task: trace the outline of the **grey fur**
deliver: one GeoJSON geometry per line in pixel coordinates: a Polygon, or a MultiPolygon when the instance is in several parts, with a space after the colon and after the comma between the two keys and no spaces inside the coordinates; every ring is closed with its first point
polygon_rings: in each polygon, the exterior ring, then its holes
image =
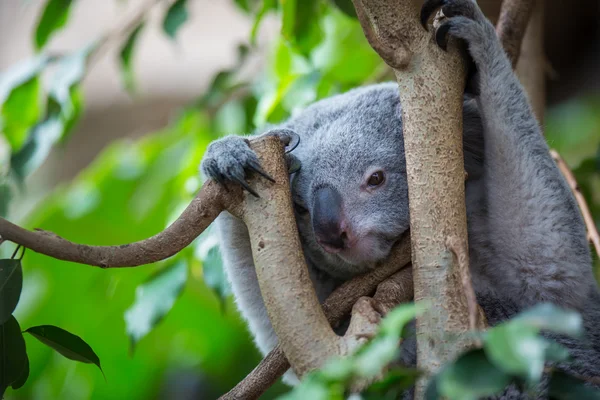
{"type": "MultiPolygon", "coordinates": [[[[538,302],[550,302],[584,312],[589,341],[560,340],[570,348],[579,363],[578,374],[600,375],[600,333],[591,329],[593,320],[600,317],[600,297],[591,268],[591,258],[583,221],[571,192],[551,157],[525,94],[498,40],[493,26],[470,0],[451,0],[447,2],[449,34],[465,40],[477,69],[478,97],[464,101],[464,133],[465,167],[469,175],[466,187],[470,256],[473,281],[478,298],[491,323],[495,324],[538,302]]],[[[315,103],[273,130],[289,129],[301,136],[300,144],[293,153],[301,163],[301,170],[292,175],[292,192],[295,202],[308,210],[308,214],[295,213],[307,263],[319,297],[322,301],[341,282],[372,268],[374,263],[385,258],[393,244],[409,226],[409,214],[400,103],[396,83],[385,83],[356,89],[315,103]],[[353,251],[329,254],[316,241],[310,217],[314,190],[324,185],[335,188],[342,196],[344,214],[360,239],[353,251]],[[386,183],[373,190],[365,190],[364,182],[377,168],[386,172],[386,183]]],[[[225,266],[238,305],[263,355],[277,343],[260,295],[245,225],[224,212],[217,220],[225,266]]],[[[245,160],[256,159],[243,137],[229,136],[210,144],[202,164],[202,171],[209,178],[222,179],[232,173],[243,174],[245,160]]],[[[414,341],[408,340],[403,349],[403,361],[414,364],[414,341]]],[[[502,398],[521,398],[512,388],[502,398]]]]}

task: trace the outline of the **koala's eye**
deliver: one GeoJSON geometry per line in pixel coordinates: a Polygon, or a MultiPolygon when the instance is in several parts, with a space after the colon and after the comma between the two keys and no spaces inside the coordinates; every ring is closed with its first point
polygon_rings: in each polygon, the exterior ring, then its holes
{"type": "Polygon", "coordinates": [[[367,182],[369,186],[374,187],[378,186],[384,183],[385,179],[385,176],[383,171],[375,171],[369,178],[367,182]]]}

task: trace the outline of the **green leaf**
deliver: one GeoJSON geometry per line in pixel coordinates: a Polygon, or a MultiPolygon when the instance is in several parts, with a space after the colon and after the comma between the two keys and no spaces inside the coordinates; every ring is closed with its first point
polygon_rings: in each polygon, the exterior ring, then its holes
{"type": "Polygon", "coordinates": [[[437,386],[439,393],[449,399],[464,400],[475,400],[480,398],[490,396],[502,392],[507,385],[511,382],[511,377],[497,367],[488,360],[484,351],[480,349],[472,350],[462,355],[454,362],[444,368],[439,374],[437,378],[437,386]]]}
{"type": "Polygon", "coordinates": [[[28,366],[28,362],[25,342],[19,324],[12,315],[3,325],[0,325],[0,362],[0,398],[2,398],[6,389],[10,386],[17,388],[21,386],[26,378],[23,377],[28,366]]]}
{"type": "Polygon", "coordinates": [[[484,337],[484,347],[486,354],[492,363],[508,373],[523,377],[530,382],[537,382],[541,377],[544,368],[545,354],[549,343],[538,334],[538,329],[531,326],[525,323],[513,320],[490,329],[484,337]]]}
{"type": "Polygon", "coordinates": [[[581,315],[577,312],[563,309],[549,303],[541,303],[517,315],[514,320],[523,322],[533,327],[543,330],[547,330],[558,333],[574,336],[580,336],[583,332],[583,324],[581,315]]]}
{"type": "Polygon", "coordinates": [[[0,261],[0,324],[3,324],[9,320],[18,303],[21,294],[23,282],[23,276],[20,259],[4,259],[0,261]]]}
{"type": "Polygon", "coordinates": [[[554,371],[551,376],[549,386],[549,398],[553,400],[600,400],[600,391],[585,385],[585,382],[582,381],[561,371],[554,371]]]}
{"type": "Polygon", "coordinates": [[[6,217],[8,214],[10,200],[12,199],[12,192],[11,188],[9,184],[5,182],[0,183],[0,217],[6,217]]]}
{"type": "Polygon", "coordinates": [[[260,25],[264,17],[268,12],[277,9],[277,4],[276,0],[262,0],[262,6],[255,16],[254,22],[251,31],[250,38],[250,42],[253,46],[256,42],[256,39],[260,25]]]}
{"type": "Polygon", "coordinates": [[[424,305],[419,305],[415,303],[409,303],[407,304],[403,304],[396,307],[385,316],[380,325],[380,334],[397,338],[401,336],[405,326],[425,309],[424,305]]]}
{"type": "MultiPolygon", "coordinates": [[[[413,386],[418,378],[421,374],[417,369],[396,367],[388,372],[383,379],[374,383],[367,389],[367,393],[372,394],[380,394],[377,398],[381,398],[391,391],[396,394],[393,398],[400,398],[400,394],[405,390],[413,386]]],[[[389,396],[384,398],[390,398],[389,396]]]]}
{"type": "Polygon", "coordinates": [[[195,255],[202,263],[203,279],[205,284],[214,291],[222,302],[231,293],[231,289],[223,268],[223,264],[219,247],[218,237],[210,227],[200,236],[195,249],[195,255]]]}
{"type": "Polygon", "coordinates": [[[131,93],[135,90],[135,85],[132,67],[132,57],[136,42],[145,24],[142,22],[132,31],[125,43],[120,52],[121,69],[122,77],[126,89],[131,93]]]}
{"type": "Polygon", "coordinates": [[[186,6],[187,0],[178,0],[170,6],[165,17],[163,21],[163,30],[171,39],[175,39],[177,32],[184,23],[188,20],[189,16],[186,6]]]}
{"type": "Polygon", "coordinates": [[[338,9],[348,16],[352,18],[357,18],[357,16],[356,11],[352,2],[352,0],[332,0],[332,1],[338,9]]]}
{"type": "Polygon", "coordinates": [[[297,0],[279,0],[279,4],[282,11],[282,23],[281,32],[282,36],[288,40],[292,40],[295,35],[296,16],[297,0]]]}
{"type": "Polygon", "coordinates": [[[37,26],[35,34],[35,46],[37,50],[43,48],[51,36],[58,30],[65,26],[69,16],[72,0],[48,0],[37,26]]]}
{"type": "Polygon", "coordinates": [[[29,360],[26,354],[25,362],[26,360],[25,365],[20,375],[17,379],[12,382],[11,386],[13,390],[16,390],[22,387],[27,381],[29,377],[30,371],[29,360]]]}
{"type": "Polygon", "coordinates": [[[56,351],[68,359],[84,363],[95,364],[102,372],[102,369],[99,358],[90,346],[82,339],[78,336],[58,327],[50,325],[41,325],[28,328],[25,332],[30,334],[43,343],[56,351]]]}
{"type": "Polygon", "coordinates": [[[152,330],[171,309],[184,288],[188,276],[187,262],[180,259],[173,264],[154,275],[136,289],[135,303],[125,312],[126,329],[133,349],[138,342],[152,330]]]}
{"type": "Polygon", "coordinates": [[[29,131],[33,125],[35,125],[41,117],[43,112],[40,101],[41,93],[41,84],[38,76],[31,77],[31,79],[12,89],[8,97],[3,103],[1,113],[2,125],[1,129],[10,145],[14,151],[18,151],[23,146],[27,139],[29,131]]]}

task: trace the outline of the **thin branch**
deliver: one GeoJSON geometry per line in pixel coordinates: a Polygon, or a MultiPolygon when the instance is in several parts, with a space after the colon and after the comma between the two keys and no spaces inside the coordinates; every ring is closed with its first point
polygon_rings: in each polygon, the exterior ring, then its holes
{"type": "MultiPolygon", "coordinates": [[[[333,292],[322,305],[323,310],[330,324],[335,327],[347,317],[355,303],[362,297],[371,295],[377,288],[375,300],[387,307],[411,300],[413,296],[412,285],[412,271],[408,264],[410,260],[410,239],[407,234],[394,248],[388,260],[377,266],[373,271],[355,278],[344,283],[333,292]],[[388,287],[394,284],[397,285],[392,295],[388,287]],[[394,282],[388,283],[387,279],[392,275],[394,282]],[[382,292],[379,288],[382,284],[387,286],[382,292]]],[[[279,345],[260,362],[261,363],[230,391],[219,399],[224,400],[244,399],[249,400],[258,398],[284,374],[291,367],[279,345]]]]}
{"type": "Polygon", "coordinates": [[[596,254],[600,255],[600,237],[593,217],[585,199],[573,174],[568,166],[556,150],[552,149],[550,153],[569,185],[576,199],[583,217],[587,230],[588,239],[593,245],[596,251],[596,254]]]}
{"type": "Polygon", "coordinates": [[[102,36],[88,57],[88,67],[86,71],[91,70],[94,65],[101,59],[113,43],[114,42],[120,42],[130,34],[139,24],[143,22],[154,7],[160,3],[170,4],[174,0],[146,0],[134,13],[113,29],[103,36],[102,36]]]}
{"type": "Polygon", "coordinates": [[[496,30],[504,49],[508,56],[514,69],[517,64],[521,50],[521,46],[534,6],[535,0],[503,0],[499,18],[496,26],[496,30]]]}
{"type": "Polygon", "coordinates": [[[3,239],[19,244],[36,252],[44,254],[57,259],[106,268],[132,267],[151,263],[165,259],[179,252],[200,235],[225,207],[229,205],[235,197],[233,191],[227,193],[224,188],[216,183],[209,181],[203,187],[181,215],[165,230],[147,239],[133,243],[114,246],[93,246],[73,243],[51,232],[41,230],[31,231],[22,228],[0,217],[0,235],[3,239]]]}

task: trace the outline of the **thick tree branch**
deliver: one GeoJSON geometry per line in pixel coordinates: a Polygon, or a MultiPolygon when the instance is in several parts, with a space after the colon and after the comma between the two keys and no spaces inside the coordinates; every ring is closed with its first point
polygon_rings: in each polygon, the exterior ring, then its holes
{"type": "MultiPolygon", "coordinates": [[[[376,267],[373,271],[344,283],[332,293],[322,305],[323,310],[331,326],[336,326],[348,316],[355,303],[362,297],[371,295],[377,289],[374,299],[378,301],[383,308],[384,313],[398,304],[412,300],[413,296],[412,283],[412,269],[407,265],[410,261],[410,239],[407,235],[394,248],[390,256],[387,260],[376,267]]],[[[258,398],[291,367],[279,345],[274,350],[270,352],[250,374],[230,391],[219,399],[224,400],[240,399],[249,400],[258,398]]]]}
{"type": "MultiPolygon", "coordinates": [[[[446,54],[434,42],[432,33],[420,27],[418,9],[408,0],[353,0],[361,25],[370,44],[395,71],[400,90],[408,184],[411,225],[412,257],[415,301],[426,301],[430,306],[427,312],[417,319],[417,351],[418,367],[424,371],[433,372],[472,344],[472,340],[459,334],[457,341],[448,341],[448,333],[466,332],[469,328],[469,309],[467,299],[463,292],[457,263],[446,243],[448,237],[459,238],[466,248],[459,250],[459,254],[468,254],[464,184],[464,164],[462,146],[462,100],[464,85],[464,64],[457,50],[452,44],[446,54]]],[[[417,398],[423,388],[422,381],[417,386],[417,398]]]]}

